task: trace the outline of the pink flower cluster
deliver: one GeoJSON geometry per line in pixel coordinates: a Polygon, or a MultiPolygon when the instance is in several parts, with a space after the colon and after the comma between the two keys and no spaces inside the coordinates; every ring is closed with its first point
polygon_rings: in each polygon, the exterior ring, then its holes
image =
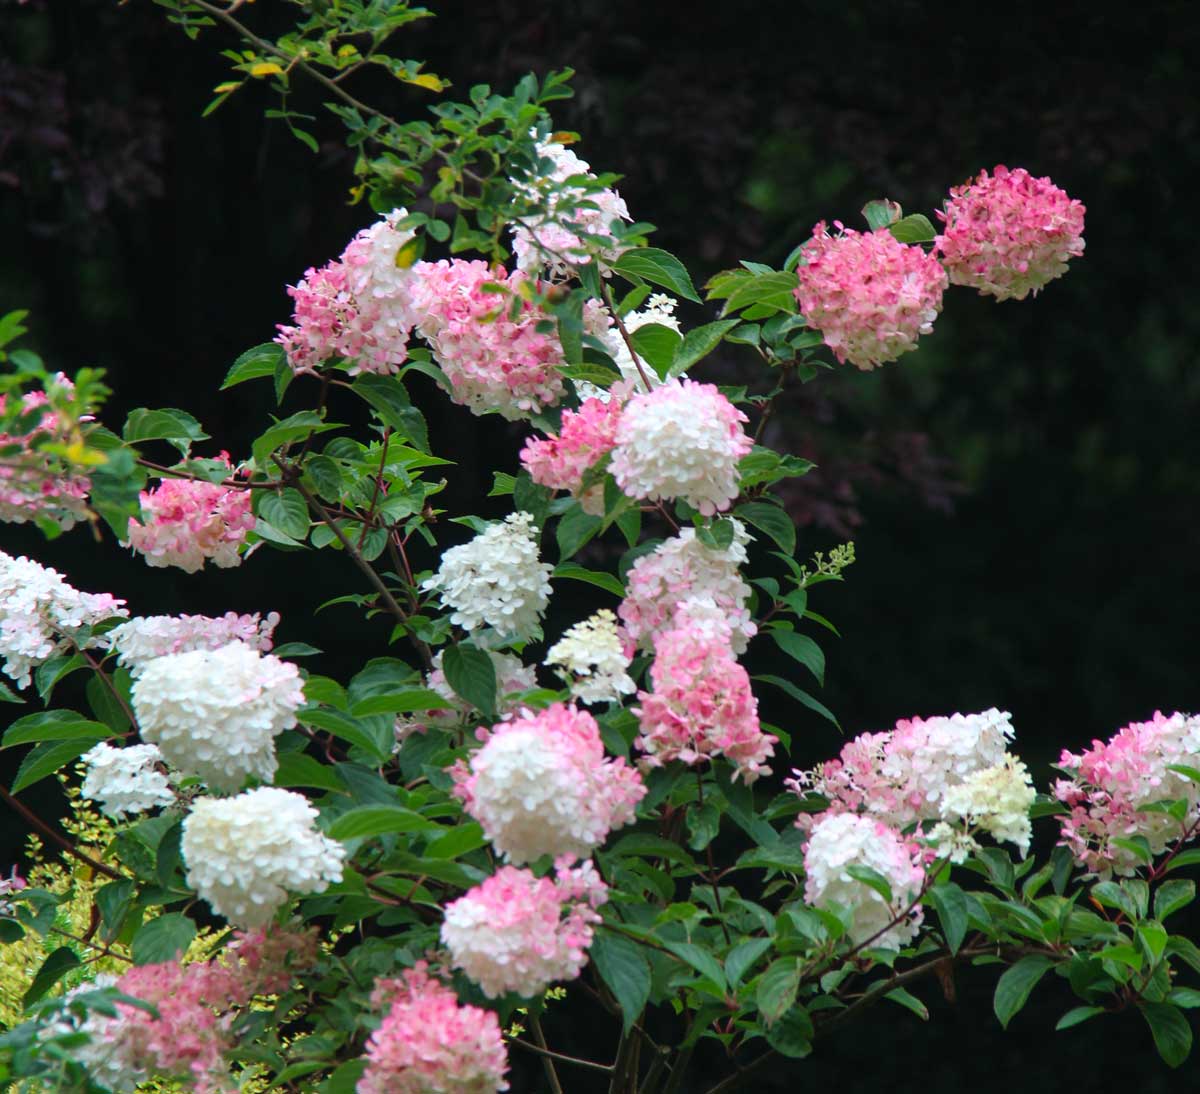
{"type": "Polygon", "coordinates": [[[977,178],[951,190],[944,212],[937,213],[945,225],[935,244],[952,284],[974,287],[982,294],[994,296],[997,300],[1022,299],[1065,273],[1069,259],[1083,254],[1084,206],[1046,178],[1035,178],[1022,168],[1011,170],[1000,164],[991,176],[984,169],[977,178]]]}
{"type": "Polygon", "coordinates": [[[815,226],[813,237],[803,248],[795,296],[808,326],[819,331],[839,362],[847,361],[867,371],[916,348],[918,336],[931,333],[933,323],[941,309],[948,276],[936,259],[917,246],[899,243],[886,228],[862,234],[834,222],[840,234],[830,235],[823,220],[815,226]]]}
{"type": "Polygon", "coordinates": [[[638,772],[621,759],[606,758],[596,721],[588,712],[557,702],[540,712],[523,711],[516,719],[493,726],[482,748],[452,769],[455,795],[462,799],[466,812],[481,823],[490,842],[513,863],[527,863],[544,855],[585,857],[605,840],[610,830],[634,821],[636,805],[647,792],[638,772]]]}
{"type": "Polygon", "coordinates": [[[604,515],[603,483],[599,481],[584,491],[582,484],[584,474],[614,448],[623,406],[633,387],[628,382],[617,382],[611,389],[607,400],[594,397],[586,399],[577,411],[564,410],[558,436],[528,439],[519,457],[534,482],[552,489],[569,491],[578,497],[584,510],[595,515],[604,515]]]}
{"type": "Polygon", "coordinates": [[[452,259],[417,263],[411,298],[419,332],[427,340],[450,383],[452,400],[479,415],[494,409],[510,421],[526,417],[558,402],[564,391],[563,379],[557,368],[563,361],[561,346],[555,334],[537,329],[548,317],[542,310],[523,301],[515,319],[510,317],[513,294],[520,294],[525,275],[519,272],[509,275],[481,260],[452,259]]]}
{"type": "Polygon", "coordinates": [[[269,652],[273,646],[273,633],[281,618],[278,612],[270,612],[264,619],[260,613],[240,614],[231,611],[220,617],[192,615],[136,617],[110,631],[108,636],[120,662],[136,673],[149,661],[156,658],[196,650],[215,650],[233,641],[239,641],[260,652],[269,652]]]}
{"type": "MultiPolygon", "coordinates": [[[[90,488],[88,477],[71,469],[57,466],[59,461],[40,449],[45,443],[64,440],[64,431],[57,412],[44,410],[31,431],[16,435],[0,432],[0,451],[11,446],[16,450],[0,456],[0,521],[22,523],[42,516],[66,530],[88,515],[85,500],[90,488]]],[[[22,416],[46,407],[49,401],[44,391],[32,391],[23,395],[20,399],[22,416]]],[[[70,381],[61,373],[54,378],[57,384],[70,388],[70,381]]],[[[0,394],[0,417],[6,413],[8,396],[0,394]]]]}
{"type": "Polygon", "coordinates": [[[454,992],[428,975],[426,962],[421,961],[398,978],[378,980],[371,1000],[375,1007],[389,1007],[379,1027],[369,1038],[366,1054],[367,1066],[356,1086],[356,1094],[493,1094],[510,1089],[504,1077],[509,1065],[496,1013],[474,1006],[460,1004],[454,992]]]}
{"type": "Polygon", "coordinates": [[[647,753],[644,763],[656,767],[676,758],[689,766],[722,754],[735,765],[735,776],[749,783],[770,770],[765,761],[772,756],[777,738],[762,731],[747,671],[737,662],[730,644],[730,626],[716,618],[702,619],[685,612],[677,620],[677,626],[658,635],[654,643],[655,657],[651,670],[652,692],[639,691],[640,706],[633,709],[640,722],[639,746],[647,753]]]}
{"type": "Polygon", "coordinates": [[[1162,853],[1177,840],[1192,838],[1200,815],[1200,787],[1181,774],[1168,770],[1168,765],[1200,766],[1200,716],[1155,713],[1151,720],[1122,727],[1108,742],[1094,741],[1091,748],[1076,755],[1064,750],[1058,764],[1073,777],[1056,781],[1054,795],[1070,808],[1070,814],[1061,820],[1062,841],[1083,865],[1099,875],[1132,875],[1141,863],[1137,856],[1112,841],[1140,836],[1146,839],[1153,854],[1162,853]],[[1188,803],[1183,820],[1146,808],[1153,803],[1181,799],[1188,803]]]}
{"type": "Polygon", "coordinates": [[[507,865],[446,907],[441,939],[450,952],[454,966],[461,969],[492,998],[512,991],[528,998],[538,996],[554,981],[575,979],[586,963],[595,925],[601,919],[595,910],[607,900],[607,888],[590,861],[573,868],[569,857],[556,860],[554,880],[536,877],[530,870],[507,865]]]}
{"type": "Polygon", "coordinates": [[[141,522],[131,517],[128,530],[128,546],[145,556],[147,564],[153,567],[176,566],[190,573],[198,571],[210,560],[218,567],[228,568],[240,565],[239,547],[245,542],[246,533],[255,526],[249,491],[197,480],[166,478],[153,490],[140,492],[141,522]]]}

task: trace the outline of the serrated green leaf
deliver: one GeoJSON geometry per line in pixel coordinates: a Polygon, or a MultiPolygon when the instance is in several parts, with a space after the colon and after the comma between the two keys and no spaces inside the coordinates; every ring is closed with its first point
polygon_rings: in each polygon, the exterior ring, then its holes
{"type": "Polygon", "coordinates": [[[327,833],[330,838],[341,841],[396,832],[405,832],[429,830],[438,828],[437,824],[419,813],[399,806],[367,805],[351,809],[337,817],[330,825],[327,833]]]}
{"type": "Polygon", "coordinates": [[[897,988],[886,993],[884,998],[903,1006],[923,1021],[929,1021],[929,1012],[927,1006],[904,988],[897,988]]]}
{"type": "Polygon", "coordinates": [[[794,553],[796,545],[796,532],[794,524],[784,509],[771,503],[763,502],[749,502],[738,506],[733,513],[736,517],[767,534],[789,557],[794,553]]]}
{"type": "Polygon", "coordinates": [[[79,957],[68,947],[62,946],[50,953],[40,966],[23,998],[23,1005],[27,1008],[43,996],[68,972],[81,964],[79,957]]]}
{"type": "Polygon", "coordinates": [[[429,452],[428,430],[424,417],[416,407],[412,406],[402,381],[394,377],[371,374],[363,374],[355,379],[352,389],[372,407],[384,422],[396,433],[422,452],[429,452]]]}
{"type": "Polygon", "coordinates": [[[159,409],[137,408],[128,414],[122,433],[123,438],[128,444],[153,440],[166,440],[185,454],[192,443],[209,438],[195,418],[187,412],[173,408],[159,409]]]}
{"type": "Polygon", "coordinates": [[[937,233],[932,223],[921,213],[906,216],[887,225],[889,231],[899,242],[907,244],[915,244],[933,241],[936,237],[937,233]]]}
{"type": "Polygon", "coordinates": [[[754,276],[738,284],[729,296],[722,309],[722,315],[727,315],[742,308],[757,305],[764,305],[780,311],[795,312],[797,307],[794,292],[799,282],[795,273],[774,271],[769,273],[754,276]]]}
{"type": "Polygon", "coordinates": [[[316,434],[343,427],[340,423],[324,421],[315,411],[300,411],[274,424],[252,442],[252,453],[256,464],[263,469],[270,466],[269,456],[282,446],[293,443],[306,437],[310,434],[316,434]]]}
{"type": "Polygon", "coordinates": [[[669,374],[673,377],[678,376],[712,352],[720,342],[725,334],[738,324],[739,320],[731,319],[705,324],[688,331],[676,349],[674,358],[670,365],[669,374]]]}
{"type": "Polygon", "coordinates": [[[823,652],[814,640],[805,635],[780,629],[773,629],[769,633],[780,649],[809,669],[820,684],[824,684],[825,660],[823,652]]]}
{"type": "Polygon", "coordinates": [[[56,772],[68,763],[76,759],[96,743],[93,738],[40,743],[23,758],[10,791],[16,795],[48,776],[56,772]]]}
{"type": "Polygon", "coordinates": [[[278,493],[264,491],[259,499],[258,514],[273,527],[295,540],[301,540],[307,535],[311,522],[307,505],[302,496],[295,489],[287,488],[278,493]]]}
{"type": "Polygon", "coordinates": [[[85,751],[93,742],[114,736],[114,730],[103,723],[87,719],[74,711],[56,709],[39,712],[19,719],[6,728],[0,748],[7,748],[20,745],[40,742],[77,740],[87,742],[84,746],[85,751]]]}
{"type": "Polygon", "coordinates": [[[938,915],[940,924],[949,949],[952,954],[956,954],[964,939],[969,925],[968,908],[965,895],[960,887],[952,882],[947,882],[936,886],[929,891],[924,899],[933,905],[938,915]]]}
{"type": "Polygon", "coordinates": [[[1050,958],[1039,954],[1033,954],[1022,958],[1001,976],[996,987],[993,1002],[993,1009],[1001,1025],[1005,1028],[1026,1003],[1033,989],[1053,964],[1050,958]]]}
{"type": "Polygon", "coordinates": [[[1161,921],[1166,919],[1169,915],[1193,902],[1196,895],[1196,886],[1193,881],[1186,879],[1172,879],[1162,883],[1155,892],[1154,901],[1155,918],[1161,921]]]}
{"type": "Polygon", "coordinates": [[[775,1023],[767,1031],[766,1038],[769,1045],[782,1055],[792,1058],[803,1058],[811,1054],[814,1031],[812,1021],[804,1007],[797,1005],[791,1008],[775,1023]]]}
{"type": "Polygon", "coordinates": [[[286,752],[279,755],[277,768],[272,781],[274,786],[285,788],[304,787],[342,792],[343,786],[329,765],[321,762],[303,752],[286,752]]]}
{"type": "Polygon", "coordinates": [[[248,349],[237,358],[229,370],[219,390],[225,390],[231,387],[255,378],[273,376],[277,367],[281,361],[286,362],[286,357],[282,346],[272,341],[248,349]]]}
{"type": "Polygon", "coordinates": [[[676,257],[661,249],[648,247],[632,249],[624,252],[613,267],[616,273],[630,276],[632,280],[644,280],[669,289],[676,294],[696,303],[701,303],[685,267],[676,257]]]}
{"type": "Polygon", "coordinates": [[[577,502],[562,515],[556,526],[555,533],[561,561],[567,561],[599,532],[603,523],[602,518],[584,512],[577,502]]]}
{"type": "Polygon", "coordinates": [[[800,981],[800,963],[795,957],[783,957],[772,962],[760,977],[756,989],[756,1005],[766,1025],[771,1026],[781,1018],[795,1003],[800,981]]]}
{"type": "Polygon", "coordinates": [[[351,714],[357,717],[390,713],[409,713],[417,711],[454,709],[454,704],[435,691],[425,688],[413,688],[397,692],[370,696],[355,703],[351,709],[351,714]]]}
{"type": "Polygon", "coordinates": [[[445,647],[442,662],[442,668],[447,681],[454,692],[488,718],[494,717],[496,704],[497,679],[494,664],[489,654],[469,643],[463,642],[445,647]]]}
{"type": "Polygon", "coordinates": [[[624,936],[601,929],[596,935],[589,950],[590,958],[601,978],[612,992],[622,1011],[623,1033],[627,1034],[644,1009],[649,997],[651,986],[651,976],[649,964],[638,945],[624,936]]]}
{"type": "Polygon", "coordinates": [[[727,989],[724,971],[721,965],[711,953],[696,944],[663,940],[663,946],[673,954],[712,982],[723,992],[727,989]]]}
{"type": "Polygon", "coordinates": [[[568,561],[557,565],[550,577],[584,582],[606,590],[619,598],[624,598],[625,590],[623,583],[613,575],[600,571],[590,570],[574,562],[568,561]]]}
{"type": "Polygon", "coordinates": [[[1061,1031],[1071,1028],[1096,1016],[1105,1013],[1105,1008],[1098,1006],[1078,1006],[1068,1011],[1060,1018],[1055,1027],[1056,1031],[1061,1031]]]}
{"type": "Polygon", "coordinates": [[[1177,1067],[1185,1061],[1190,1053],[1192,1042],[1192,1031],[1186,1018],[1178,1008],[1170,1004],[1143,1002],[1138,1006],[1151,1030],[1160,1057],[1171,1067],[1177,1067]]]}
{"type": "Polygon", "coordinates": [[[154,964],[176,960],[180,954],[185,953],[197,934],[196,924],[182,913],[166,913],[146,922],[136,932],[131,943],[130,953],[135,965],[154,964]]]}
{"type": "Polygon", "coordinates": [[[786,679],[769,674],[761,674],[752,677],[753,680],[769,683],[781,689],[798,702],[822,716],[840,729],[840,724],[834,714],[825,706],[816,699],[786,679]]]}
{"type": "Polygon", "coordinates": [[[636,352],[660,379],[666,379],[670,374],[675,355],[682,342],[679,333],[661,324],[646,324],[631,332],[630,339],[636,352]]]}

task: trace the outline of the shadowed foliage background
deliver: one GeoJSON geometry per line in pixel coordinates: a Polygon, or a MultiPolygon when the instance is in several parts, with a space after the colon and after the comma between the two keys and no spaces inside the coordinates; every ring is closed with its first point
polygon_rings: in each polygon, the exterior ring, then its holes
{"type": "MultiPolygon", "coordinates": [[[[1196,588],[1200,538],[1198,235],[1193,193],[1200,160],[1196,66],[1200,19],[1185,3],[1142,4],[1136,16],[1079,5],[1007,6],[990,26],[963,23],[960,10],[917,2],[765,4],[753,8],[579,0],[555,3],[435,4],[441,18],[416,25],[399,54],[424,58],[462,91],[474,81],[510,86],[524,71],[573,66],[577,96],[555,119],[583,136],[579,151],[597,169],[623,172],[619,187],[635,217],[661,225],[654,242],[682,256],[699,281],[745,257],[778,264],[819,218],[860,226],[859,207],[881,195],[931,215],[949,186],[999,162],[1047,175],[1088,206],[1087,254],[1037,299],[999,304],[953,288],[933,334],[915,354],[868,375],[844,366],[789,396],[766,439],[820,465],[788,498],[806,553],[853,537],[859,558],[843,586],[825,585],[812,599],[843,634],[821,638],[830,662],[824,699],[851,735],[911,715],[999,707],[1013,711],[1019,750],[1043,781],[1060,747],[1078,747],[1156,709],[1200,709],[1196,588]]],[[[117,392],[105,420],[117,425],[131,406],[184,406],[236,457],[273,403],[256,384],[216,397],[228,364],[290,315],[284,286],[338,253],[371,212],[346,204],[350,165],[333,118],[313,123],[322,148],[315,156],[262,114],[266,93],[246,88],[208,120],[198,114],[226,72],[216,52],[232,43],[216,30],[189,44],[147,0],[0,3],[0,309],[31,307],[29,345],[62,370],[100,364],[117,392]]],[[[1125,1080],[1164,1091],[1168,1080],[1140,1020],[1105,1021],[1049,1039],[1068,994],[1047,983],[1005,1036],[989,1017],[988,976],[967,975],[957,1006],[922,992],[936,1014],[928,1028],[897,1008],[761,1082],[762,1090],[836,1080],[857,1089],[928,1090],[1110,1088],[1125,1080]]],[[[127,597],[136,613],[281,610],[280,640],[309,640],[329,651],[323,668],[336,675],[383,651],[387,628],[341,606],[308,621],[315,604],[358,587],[352,569],[261,555],[237,570],[194,575],[152,569],[81,530],[50,544],[25,527],[3,526],[0,547],[61,568],[77,586],[127,597]]],[[[436,451],[459,462],[444,496],[447,509],[501,515],[495,500],[482,500],[492,469],[515,470],[521,427],[471,417],[422,391],[436,451]]],[[[792,731],[798,764],[835,753],[842,740],[820,719],[764,696],[767,717],[792,731]]],[[[419,92],[380,84],[363,96],[409,116],[424,109],[419,92]]],[[[753,362],[727,347],[703,366],[705,378],[745,379],[753,362]]],[[[579,616],[580,605],[558,602],[547,635],[579,616]]],[[[560,1029],[565,1048],[585,1049],[593,1032],[560,1029]]],[[[0,863],[17,854],[20,832],[9,822],[0,863]]],[[[263,2],[248,14],[269,23],[289,10],[263,2]]],[[[321,114],[319,96],[297,87],[297,107],[321,114]]],[[[791,671],[759,652],[758,671],[791,671]]],[[[30,801],[55,809],[45,784],[30,801]]]]}

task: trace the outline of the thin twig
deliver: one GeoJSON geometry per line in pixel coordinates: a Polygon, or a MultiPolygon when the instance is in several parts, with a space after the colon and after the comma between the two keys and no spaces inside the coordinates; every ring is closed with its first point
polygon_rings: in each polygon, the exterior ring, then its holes
{"type": "Polygon", "coordinates": [[[86,854],[78,849],[73,842],[53,829],[8,791],[6,787],[0,784],[0,798],[5,802],[28,823],[69,854],[90,866],[98,872],[115,880],[125,880],[125,875],[86,854]]]}

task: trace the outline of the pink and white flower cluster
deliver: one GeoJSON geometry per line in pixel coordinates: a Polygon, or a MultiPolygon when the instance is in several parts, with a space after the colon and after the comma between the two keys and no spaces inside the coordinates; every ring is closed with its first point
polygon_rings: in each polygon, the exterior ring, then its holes
{"type": "Polygon", "coordinates": [[[870,370],[916,348],[919,335],[931,333],[949,279],[937,260],[917,246],[901,243],[885,228],[862,234],[834,222],[840,233],[831,236],[823,220],[815,226],[813,237],[803,247],[795,297],[808,326],[819,331],[839,362],[849,361],[860,369],[870,370]]]}
{"type": "Polygon", "coordinates": [[[517,864],[531,863],[543,855],[585,857],[606,840],[610,831],[634,821],[636,805],[647,792],[639,774],[623,760],[606,757],[596,721],[589,713],[558,702],[536,713],[526,710],[510,721],[479,732],[486,737],[483,747],[453,769],[456,796],[462,799],[465,811],[481,824],[488,839],[507,860],[517,864]]]}
{"type": "Polygon", "coordinates": [[[583,968],[599,916],[595,909],[607,900],[607,887],[590,861],[574,867],[567,858],[556,861],[554,878],[537,878],[530,870],[507,865],[446,907],[441,939],[449,950],[453,963],[493,998],[512,991],[526,997],[537,997],[554,981],[575,979],[583,968]]]}
{"type": "Polygon", "coordinates": [[[494,409],[509,421],[524,418],[558,402],[564,393],[564,380],[557,367],[564,363],[561,345],[553,330],[541,331],[538,326],[551,321],[545,312],[524,298],[526,276],[519,271],[510,275],[479,260],[452,259],[418,263],[414,268],[412,302],[418,330],[428,343],[451,385],[450,399],[479,415],[494,409]],[[520,301],[515,319],[512,315],[514,296],[520,301]]]}
{"type": "Polygon", "coordinates": [[[414,320],[411,303],[412,263],[399,262],[401,249],[413,238],[413,231],[395,226],[408,212],[398,208],[356,235],[339,258],[318,269],[310,268],[298,284],[287,289],[294,302],[294,326],[279,325],[276,341],[283,346],[290,366],[297,372],[312,372],[332,358],[342,358],[349,362],[349,372],[395,373],[406,360],[409,336],[414,320]]]}
{"type": "Polygon", "coordinates": [[[510,1089],[504,1077],[509,1065],[497,1016],[493,1011],[459,1003],[454,991],[429,976],[427,962],[421,961],[398,977],[378,980],[371,997],[374,1008],[387,1008],[381,1023],[368,1040],[366,1053],[367,1065],[355,1088],[357,1094],[492,1094],[510,1089]]]}
{"type": "Polygon", "coordinates": [[[1011,170],[1000,164],[991,175],[985,170],[963,185],[952,189],[944,211],[937,213],[944,225],[935,245],[952,284],[969,286],[998,300],[1023,299],[1065,273],[1069,259],[1083,255],[1085,242],[1082,236],[1086,208],[1045,177],[1035,178],[1022,168],[1011,170]]]}
{"type": "Polygon", "coordinates": [[[264,619],[259,613],[245,614],[229,612],[220,617],[193,615],[135,617],[111,630],[109,638],[120,662],[136,674],[150,661],[158,657],[198,650],[215,650],[236,640],[261,653],[269,652],[273,646],[272,635],[280,620],[279,612],[271,612],[264,619]]]}
{"type": "Polygon", "coordinates": [[[223,568],[237,567],[243,561],[239,550],[255,523],[249,491],[198,480],[166,478],[153,490],[140,492],[141,521],[131,518],[128,527],[128,545],[154,567],[176,566],[190,573],[200,571],[208,560],[223,568]]]}
{"type": "Polygon", "coordinates": [[[1076,754],[1064,750],[1058,764],[1072,776],[1055,782],[1054,795],[1069,807],[1071,813],[1061,820],[1062,841],[1086,868],[1102,876],[1134,874],[1141,863],[1136,854],[1114,843],[1115,839],[1145,838],[1153,854],[1161,854],[1179,839],[1192,838],[1200,815],[1200,787],[1182,774],[1169,770],[1170,765],[1200,767],[1200,716],[1156,712],[1149,721],[1127,725],[1106,742],[1094,741],[1091,748],[1076,754]],[[1146,807],[1167,800],[1183,800],[1188,804],[1182,820],[1146,807]]]}

